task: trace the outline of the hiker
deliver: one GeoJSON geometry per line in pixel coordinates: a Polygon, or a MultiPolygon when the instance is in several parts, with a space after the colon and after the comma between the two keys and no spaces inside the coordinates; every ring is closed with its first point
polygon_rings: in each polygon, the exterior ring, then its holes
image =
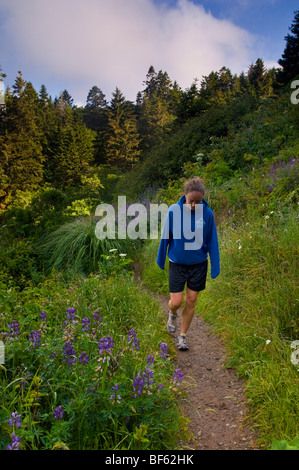
{"type": "Polygon", "coordinates": [[[169,332],[174,333],[176,329],[177,312],[183,301],[183,293],[186,282],[187,283],[184,308],[182,312],[181,330],[178,339],[178,349],[183,350],[189,349],[186,334],[191,324],[194,313],[198,293],[205,289],[209,254],[211,266],[211,279],[216,278],[220,273],[220,264],[218,240],[214,215],[204,198],[205,187],[202,178],[194,177],[184,183],[184,193],[176,204],[170,205],[165,220],[157,256],[157,263],[160,268],[164,269],[167,253],[169,260],[169,287],[170,295],[167,327],[169,332]]]}

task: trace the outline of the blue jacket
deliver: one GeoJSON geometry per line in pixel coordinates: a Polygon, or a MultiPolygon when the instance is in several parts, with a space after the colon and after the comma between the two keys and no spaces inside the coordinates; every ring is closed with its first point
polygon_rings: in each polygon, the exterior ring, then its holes
{"type": "MultiPolygon", "coordinates": [[[[167,251],[168,247],[168,256],[171,261],[182,264],[195,264],[206,260],[209,253],[211,265],[211,278],[216,278],[220,273],[220,260],[217,234],[213,211],[209,207],[205,199],[202,199],[203,209],[203,238],[201,248],[195,250],[185,249],[185,242],[190,243],[191,239],[186,240],[184,237],[184,232],[181,228],[181,232],[180,239],[173,235],[174,230],[173,221],[173,209],[177,209],[176,204],[180,206],[181,215],[183,212],[183,206],[186,200],[184,194],[177,203],[173,205],[169,207],[164,226],[164,230],[166,226],[169,230],[167,238],[161,238],[157,258],[157,263],[160,268],[164,269],[167,251]]],[[[195,211],[191,211],[191,230],[194,231],[195,225],[195,211]]],[[[182,215],[181,220],[184,219],[182,215]]]]}

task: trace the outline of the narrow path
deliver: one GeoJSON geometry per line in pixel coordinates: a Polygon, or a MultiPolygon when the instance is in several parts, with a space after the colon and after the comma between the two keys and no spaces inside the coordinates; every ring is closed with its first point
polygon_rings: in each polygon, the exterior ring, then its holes
{"type": "MultiPolygon", "coordinates": [[[[192,437],[189,442],[180,442],[181,447],[196,450],[250,450],[258,448],[256,441],[258,436],[246,423],[247,414],[246,403],[246,397],[244,393],[242,381],[238,379],[234,370],[225,368],[225,350],[221,341],[212,331],[210,326],[197,315],[195,315],[188,333],[189,351],[177,351],[176,365],[184,374],[183,386],[187,393],[187,397],[182,400],[182,405],[184,416],[190,419],[189,428],[192,437]]],[[[165,328],[168,314],[168,296],[154,293],[150,291],[151,295],[159,301],[165,314],[165,328]]],[[[135,266],[135,280],[143,285],[140,280],[140,268],[135,266]]],[[[177,333],[173,334],[168,333],[172,340],[176,342],[177,333]]],[[[178,331],[180,327],[181,308],[178,312],[178,331]]]]}

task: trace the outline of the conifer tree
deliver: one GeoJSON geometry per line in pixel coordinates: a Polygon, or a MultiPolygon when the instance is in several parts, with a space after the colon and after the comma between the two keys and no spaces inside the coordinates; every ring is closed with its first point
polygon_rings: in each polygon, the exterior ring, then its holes
{"type": "Polygon", "coordinates": [[[91,108],[105,108],[107,104],[104,93],[101,90],[101,89],[96,86],[93,86],[89,92],[87,98],[87,102],[86,107],[91,108]]]}
{"type": "Polygon", "coordinates": [[[156,74],[154,67],[150,66],[144,83],[145,88],[141,94],[138,94],[138,127],[142,142],[143,149],[148,149],[160,141],[165,133],[170,130],[175,117],[174,113],[177,113],[179,89],[176,83],[175,90],[167,73],[160,71],[156,74]]]}
{"type": "Polygon", "coordinates": [[[248,72],[248,77],[250,85],[252,86],[255,93],[258,98],[262,98],[268,96],[272,93],[273,89],[272,85],[273,85],[271,74],[267,71],[261,58],[258,58],[255,63],[250,65],[248,72]]]}
{"type": "Polygon", "coordinates": [[[283,70],[279,73],[278,77],[279,81],[283,84],[287,83],[296,77],[299,73],[299,10],[294,12],[295,14],[293,22],[289,29],[293,35],[289,34],[285,37],[286,42],[286,46],[282,55],[282,58],[278,60],[279,65],[281,65],[283,70]]]}
{"type": "Polygon", "coordinates": [[[42,152],[42,147],[40,142],[41,134],[38,123],[38,96],[31,83],[26,83],[23,79],[20,71],[13,87],[13,94],[7,96],[6,101],[4,120],[2,122],[0,150],[0,165],[5,176],[5,183],[2,189],[2,204],[7,205],[17,191],[33,190],[37,189],[43,180],[43,164],[44,158],[42,152]]]}
{"type": "Polygon", "coordinates": [[[141,152],[139,148],[140,140],[137,130],[136,116],[134,114],[134,107],[132,103],[125,100],[125,98],[117,86],[116,89],[113,93],[110,105],[107,110],[108,124],[105,143],[106,147],[106,154],[107,162],[125,169],[132,167],[133,164],[137,162],[141,152]]]}
{"type": "Polygon", "coordinates": [[[78,117],[70,107],[66,107],[62,117],[58,108],[57,110],[56,125],[54,125],[48,137],[49,148],[45,165],[45,172],[46,180],[52,183],[54,187],[61,189],[80,185],[83,177],[88,174],[90,165],[93,161],[94,148],[93,147],[94,137],[94,132],[86,127],[79,116],[78,117]]]}

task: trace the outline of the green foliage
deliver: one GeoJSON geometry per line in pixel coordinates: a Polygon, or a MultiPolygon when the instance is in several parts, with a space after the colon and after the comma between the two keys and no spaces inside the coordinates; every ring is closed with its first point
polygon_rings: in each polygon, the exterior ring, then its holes
{"type": "Polygon", "coordinates": [[[166,359],[159,354],[160,344],[167,341],[167,334],[162,324],[159,304],[147,294],[135,286],[133,277],[126,271],[105,279],[98,275],[85,279],[73,278],[67,286],[55,275],[35,289],[28,289],[20,293],[1,284],[0,289],[0,310],[8,313],[0,318],[2,337],[5,343],[5,362],[0,371],[1,406],[0,423],[0,449],[5,449],[10,442],[10,435],[13,431],[21,439],[20,450],[73,449],[115,449],[174,449],[185,426],[179,414],[177,403],[181,392],[179,387],[173,388],[173,350],[170,344],[166,359]],[[12,412],[20,415],[20,427],[8,423],[12,412]],[[56,418],[60,406],[63,413],[56,418]],[[148,363],[149,354],[154,362],[148,363]],[[109,345],[104,342],[111,338],[109,345]],[[17,327],[20,333],[16,336],[17,327]]]}
{"type": "Polygon", "coordinates": [[[280,441],[276,439],[274,440],[273,441],[271,448],[271,450],[299,450],[299,436],[288,442],[287,440],[282,440],[280,441]]]}

